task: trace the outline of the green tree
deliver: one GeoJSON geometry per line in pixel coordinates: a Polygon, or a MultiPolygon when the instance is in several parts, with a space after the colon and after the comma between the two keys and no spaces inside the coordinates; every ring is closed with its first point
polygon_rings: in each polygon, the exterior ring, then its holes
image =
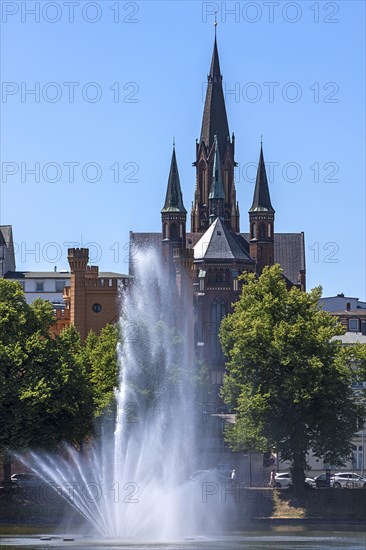
{"type": "Polygon", "coordinates": [[[249,449],[263,452],[272,447],[285,459],[292,462],[292,477],[296,490],[301,491],[304,486],[304,471],[307,466],[306,455],[311,448],[315,455],[333,464],[340,464],[351,454],[351,439],[357,429],[357,421],[363,414],[351,388],[352,372],[343,354],[341,343],[331,337],[344,333],[343,328],[337,320],[318,306],[321,287],[306,293],[294,287],[288,291],[280,266],[266,268],[258,279],[252,274],[243,275],[243,287],[240,299],[234,306],[234,312],[223,320],[220,331],[222,345],[227,358],[227,371],[222,391],[225,402],[231,406],[237,415],[236,424],[226,433],[229,442],[233,449],[249,449]]]}
{"type": "Polygon", "coordinates": [[[74,328],[66,329],[59,338],[52,338],[49,330],[54,322],[52,306],[48,301],[36,300],[32,305],[27,304],[21,286],[17,283],[0,279],[0,450],[4,459],[4,479],[8,492],[11,488],[11,452],[24,450],[28,448],[55,448],[62,440],[81,443],[82,439],[90,432],[92,413],[91,391],[82,362],[80,340],[74,328]]]}
{"type": "Polygon", "coordinates": [[[114,391],[118,384],[118,364],[117,347],[119,340],[119,329],[118,325],[109,325],[105,326],[98,335],[91,331],[88,335],[85,342],[83,353],[84,366],[87,371],[93,393],[94,413],[97,418],[105,414],[113,416],[114,411],[115,399],[114,391]]]}
{"type": "MultiPolygon", "coordinates": [[[[10,477],[11,473],[11,451],[27,446],[34,432],[32,428],[34,419],[23,397],[30,377],[32,377],[42,361],[48,356],[48,330],[54,322],[51,305],[37,299],[31,307],[27,304],[21,287],[18,283],[0,279],[0,450],[3,456],[5,488],[8,491],[11,487],[10,477]]],[[[38,379],[39,385],[42,386],[42,380],[38,379]]]]}

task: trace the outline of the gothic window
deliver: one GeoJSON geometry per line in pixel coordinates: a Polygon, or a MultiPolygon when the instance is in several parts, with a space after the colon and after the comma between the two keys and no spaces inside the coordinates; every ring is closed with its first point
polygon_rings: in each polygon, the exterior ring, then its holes
{"type": "Polygon", "coordinates": [[[259,226],[259,238],[260,240],[265,239],[265,225],[262,221],[259,226]]]}
{"type": "Polygon", "coordinates": [[[199,181],[200,199],[202,202],[206,202],[206,197],[207,193],[206,190],[206,169],[205,164],[202,160],[199,166],[199,181]]]}
{"type": "Polygon", "coordinates": [[[202,210],[201,213],[201,218],[200,223],[201,227],[203,227],[207,225],[207,212],[206,210],[202,210]]]}
{"type": "Polygon", "coordinates": [[[180,226],[180,239],[183,239],[183,223],[181,223],[180,226]]]}
{"type": "Polygon", "coordinates": [[[215,299],[212,303],[211,310],[211,333],[211,347],[212,359],[216,361],[224,361],[225,357],[222,350],[218,334],[221,322],[227,312],[226,303],[222,300],[215,299]]]}
{"type": "Polygon", "coordinates": [[[272,236],[272,228],[270,222],[268,225],[268,237],[271,238],[272,236]]]}
{"type": "Polygon", "coordinates": [[[164,223],[163,230],[163,238],[166,239],[168,238],[168,224],[166,223],[164,223]]]}
{"type": "Polygon", "coordinates": [[[251,239],[257,238],[256,237],[256,225],[257,224],[253,223],[251,225],[251,239]]]}
{"type": "Polygon", "coordinates": [[[170,227],[170,239],[172,240],[177,239],[177,227],[175,223],[172,223],[170,227]]]}

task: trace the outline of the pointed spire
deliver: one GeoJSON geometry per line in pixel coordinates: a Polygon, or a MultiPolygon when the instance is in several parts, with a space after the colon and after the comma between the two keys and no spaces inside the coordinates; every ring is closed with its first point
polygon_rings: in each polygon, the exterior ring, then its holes
{"type": "Polygon", "coordinates": [[[222,77],[220,67],[216,36],[215,35],[213,52],[208,80],[205,103],[201,131],[200,142],[204,142],[209,151],[213,145],[214,135],[217,135],[219,147],[222,155],[226,147],[227,141],[230,136],[227,117],[224,97],[222,85],[222,77]]]}
{"type": "Polygon", "coordinates": [[[209,195],[209,199],[225,199],[225,195],[223,186],[221,170],[221,165],[220,156],[216,134],[214,137],[214,144],[215,148],[214,157],[212,177],[212,181],[209,195]]]}
{"type": "Polygon", "coordinates": [[[209,76],[213,78],[215,77],[215,76],[220,78],[221,76],[220,66],[218,52],[216,36],[216,31],[215,34],[214,45],[211,63],[209,76]]]}
{"type": "Polygon", "coordinates": [[[168,183],[166,197],[164,206],[161,212],[178,212],[187,213],[183,203],[181,188],[175,151],[175,143],[174,143],[168,183]]]}
{"type": "Polygon", "coordinates": [[[262,137],[261,139],[261,145],[260,154],[257,172],[255,190],[254,192],[253,203],[249,211],[250,212],[260,211],[275,212],[271,204],[270,196],[267,178],[262,145],[262,137]]]}

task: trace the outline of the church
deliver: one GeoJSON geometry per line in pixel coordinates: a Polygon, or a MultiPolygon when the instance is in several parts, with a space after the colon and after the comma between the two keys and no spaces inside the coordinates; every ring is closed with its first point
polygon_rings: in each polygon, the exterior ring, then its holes
{"type": "MultiPolygon", "coordinates": [[[[140,233],[130,232],[130,253],[152,245],[161,250],[167,273],[175,282],[177,291],[185,304],[191,301],[193,314],[192,341],[195,356],[204,362],[209,370],[213,393],[217,395],[223,380],[225,361],[217,335],[222,318],[232,310],[231,304],[239,299],[242,284],[238,277],[243,272],[252,272],[260,275],[264,267],[277,263],[281,265],[288,287],[296,286],[305,291],[306,283],[304,233],[275,233],[275,210],[271,202],[262,142],[260,148],[256,179],[252,203],[244,232],[241,233],[239,204],[237,200],[234,173],[235,165],[235,133],[230,134],[223,90],[216,34],[215,38],[202,119],[200,138],[196,140],[196,158],[194,164],[196,175],[196,183],[190,215],[190,231],[187,233],[187,212],[183,200],[174,145],[164,204],[161,213],[162,228],[161,233],[140,233]]],[[[133,275],[133,262],[130,261],[130,275],[133,275]]]]}

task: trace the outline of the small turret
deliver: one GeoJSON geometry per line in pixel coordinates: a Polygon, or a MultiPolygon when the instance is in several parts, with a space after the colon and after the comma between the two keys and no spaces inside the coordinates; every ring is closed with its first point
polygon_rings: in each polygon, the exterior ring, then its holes
{"type": "Polygon", "coordinates": [[[263,152],[262,141],[257,172],[255,188],[252,206],[249,211],[250,233],[250,255],[257,261],[257,271],[260,275],[265,265],[274,265],[274,220],[275,212],[271,203],[265,165],[263,152]]]}
{"type": "Polygon", "coordinates": [[[178,243],[182,246],[185,246],[186,236],[186,217],[187,213],[183,203],[178,168],[176,159],[175,146],[173,145],[172,157],[166,195],[165,203],[163,209],[161,210],[162,218],[162,226],[163,240],[168,240],[172,242],[178,243]]]}

